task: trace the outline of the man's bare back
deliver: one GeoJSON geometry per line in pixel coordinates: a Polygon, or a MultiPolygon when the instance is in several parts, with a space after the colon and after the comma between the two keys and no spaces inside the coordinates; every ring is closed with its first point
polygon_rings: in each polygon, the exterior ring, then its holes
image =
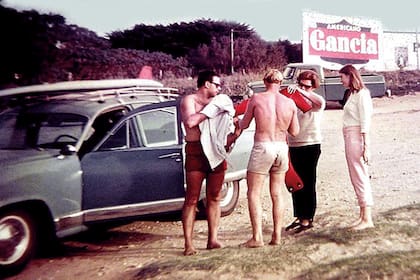
{"type": "Polygon", "coordinates": [[[257,142],[279,142],[277,141],[286,142],[286,131],[293,135],[298,133],[299,129],[296,112],[296,107],[292,100],[278,93],[278,87],[269,85],[266,92],[259,93],[251,97],[247,111],[244,116],[241,123],[241,128],[247,128],[252,119],[255,118],[256,128],[254,139],[257,142]]]}
{"type": "Polygon", "coordinates": [[[281,141],[286,141],[286,134],[290,127],[294,114],[294,104],[292,100],[276,92],[264,92],[256,95],[253,102],[254,110],[254,116],[256,124],[256,128],[255,141],[265,142],[270,141],[274,142],[281,141]]]}

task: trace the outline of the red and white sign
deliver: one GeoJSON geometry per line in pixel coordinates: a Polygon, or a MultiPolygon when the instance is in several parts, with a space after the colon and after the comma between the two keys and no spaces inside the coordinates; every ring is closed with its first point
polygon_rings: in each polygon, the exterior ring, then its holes
{"type": "Polygon", "coordinates": [[[325,15],[310,13],[304,13],[303,16],[303,62],[320,64],[329,69],[338,69],[347,64],[352,64],[362,66],[376,63],[380,60],[381,54],[381,47],[382,28],[380,22],[376,21],[353,18],[325,15]]]}

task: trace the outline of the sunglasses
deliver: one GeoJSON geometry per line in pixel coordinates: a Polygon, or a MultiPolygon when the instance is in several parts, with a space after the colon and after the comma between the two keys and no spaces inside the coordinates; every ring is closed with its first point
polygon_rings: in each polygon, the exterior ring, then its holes
{"type": "Polygon", "coordinates": [[[216,88],[221,88],[221,84],[214,82],[210,82],[216,86],[216,88]]]}
{"type": "Polygon", "coordinates": [[[299,84],[298,85],[303,88],[306,89],[308,89],[312,87],[312,85],[307,85],[299,82],[299,84]]]}

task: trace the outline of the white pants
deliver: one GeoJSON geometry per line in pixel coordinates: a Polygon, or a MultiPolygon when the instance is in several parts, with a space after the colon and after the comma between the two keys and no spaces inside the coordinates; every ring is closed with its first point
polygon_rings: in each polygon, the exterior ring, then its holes
{"type": "Polygon", "coordinates": [[[360,128],[359,126],[352,126],[350,127],[344,127],[343,132],[345,148],[345,152],[348,169],[351,181],[355,192],[357,197],[358,203],[360,207],[372,206],[373,204],[372,190],[368,170],[368,166],[363,160],[363,139],[361,135],[360,128]]]}

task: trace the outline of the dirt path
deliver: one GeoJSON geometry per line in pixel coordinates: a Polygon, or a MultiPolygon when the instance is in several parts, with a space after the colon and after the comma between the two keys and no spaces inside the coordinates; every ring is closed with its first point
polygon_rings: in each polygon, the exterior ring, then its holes
{"type": "MultiPolygon", "coordinates": [[[[324,139],[318,174],[318,208],[315,223],[315,228],[299,237],[283,234],[284,248],[293,248],[294,244],[310,240],[310,245],[304,248],[305,262],[299,267],[290,266],[280,272],[267,271],[264,265],[260,272],[255,270],[246,277],[243,271],[234,272],[237,267],[233,264],[233,271],[218,273],[204,268],[184,271],[161,267],[164,274],[149,274],[154,279],[261,279],[288,279],[299,276],[303,271],[320,264],[330,263],[344,258],[389,251],[415,252],[414,259],[420,266],[418,253],[420,249],[419,231],[414,230],[414,234],[404,234],[389,227],[383,222],[386,217],[394,218],[393,225],[419,227],[420,178],[419,174],[420,168],[420,93],[403,96],[374,99],[375,112],[373,120],[371,177],[375,200],[374,217],[378,227],[350,244],[337,242],[339,238],[353,238],[340,232],[333,242],[316,242],[322,234],[334,236],[334,232],[342,230],[358,215],[358,209],[354,193],[350,184],[345,163],[343,141],[341,131],[342,110],[329,110],[325,112],[323,123],[323,133],[324,139]],[[414,211],[395,211],[402,207],[414,207],[414,211]]],[[[140,270],[159,261],[182,260],[183,241],[181,221],[176,219],[161,221],[140,221],[103,232],[86,234],[65,242],[65,250],[62,255],[52,258],[35,260],[20,274],[9,279],[134,279],[140,270]]],[[[241,194],[239,204],[234,213],[221,221],[220,236],[226,248],[235,248],[249,238],[251,232],[247,207],[245,182],[242,182],[241,194]]],[[[201,253],[194,260],[208,257],[208,251],[204,250],[206,244],[207,226],[205,221],[197,221],[195,229],[195,242],[201,253]]],[[[263,202],[266,243],[270,240],[271,220],[271,203],[267,192],[265,192],[263,202]]],[[[286,205],[284,225],[292,221],[291,196],[285,190],[283,194],[286,205]]],[[[235,249],[236,258],[249,256],[249,249],[235,249]]],[[[267,246],[264,253],[277,250],[267,246]]],[[[410,275],[411,279],[417,279],[418,275],[410,275]]]]}

